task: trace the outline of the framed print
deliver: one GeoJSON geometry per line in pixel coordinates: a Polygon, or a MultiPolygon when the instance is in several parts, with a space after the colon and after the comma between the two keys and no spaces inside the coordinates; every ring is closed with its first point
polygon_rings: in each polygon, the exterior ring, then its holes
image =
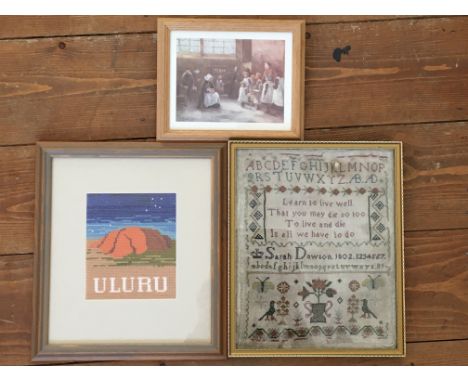
{"type": "Polygon", "coordinates": [[[37,152],[36,250],[34,273],[34,294],[33,361],[82,360],[204,359],[225,357],[225,284],[222,274],[225,231],[222,224],[224,179],[222,172],[226,156],[224,145],[215,143],[171,145],[147,142],[133,143],[38,143],[37,152]]]}
{"type": "Polygon", "coordinates": [[[280,356],[405,356],[402,203],[402,151],[400,142],[299,142],[231,141],[230,146],[230,336],[229,353],[231,357],[280,356]]]}
{"type": "Polygon", "coordinates": [[[225,140],[229,138],[279,138],[288,139],[301,138],[303,129],[303,91],[305,22],[300,20],[263,20],[164,18],[158,20],[157,140],[193,139],[208,140],[225,140]]]}

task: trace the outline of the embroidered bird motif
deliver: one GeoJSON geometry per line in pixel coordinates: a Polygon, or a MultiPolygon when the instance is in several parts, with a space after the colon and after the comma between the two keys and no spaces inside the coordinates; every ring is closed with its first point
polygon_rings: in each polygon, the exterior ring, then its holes
{"type": "Polygon", "coordinates": [[[276,320],[274,316],[275,312],[276,312],[275,305],[275,301],[270,301],[270,305],[269,308],[262,317],[259,318],[259,321],[263,320],[264,318],[267,320],[276,320]]]}
{"type": "Polygon", "coordinates": [[[363,316],[362,314],[361,318],[368,318],[371,316],[375,318],[377,318],[377,316],[369,309],[368,305],[368,301],[367,299],[363,299],[362,302],[362,306],[363,316]]]}

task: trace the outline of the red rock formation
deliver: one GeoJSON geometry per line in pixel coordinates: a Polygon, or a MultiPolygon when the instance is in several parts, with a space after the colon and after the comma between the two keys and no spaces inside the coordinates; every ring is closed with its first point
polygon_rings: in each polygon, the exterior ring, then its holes
{"type": "Polygon", "coordinates": [[[98,248],[102,252],[110,255],[115,258],[121,258],[128,255],[134,254],[139,255],[148,251],[155,251],[155,252],[168,249],[171,245],[171,240],[168,236],[159,234],[159,231],[152,229],[136,227],[129,227],[118,230],[111,231],[104,237],[100,240],[90,244],[90,247],[98,248]]]}

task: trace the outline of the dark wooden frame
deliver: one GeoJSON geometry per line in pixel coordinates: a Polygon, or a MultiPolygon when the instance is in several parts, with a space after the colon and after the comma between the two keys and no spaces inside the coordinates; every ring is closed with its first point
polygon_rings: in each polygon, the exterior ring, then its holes
{"type": "Polygon", "coordinates": [[[157,68],[157,118],[156,134],[157,140],[163,141],[168,140],[225,140],[233,138],[262,138],[303,139],[304,109],[304,81],[305,59],[305,20],[268,20],[228,19],[159,18],[158,23],[157,68]],[[279,130],[234,129],[202,130],[193,129],[187,130],[170,128],[170,35],[172,31],[184,31],[190,31],[262,32],[291,32],[293,36],[292,44],[291,87],[291,130],[279,130]]]}
{"type": "Polygon", "coordinates": [[[226,184],[227,178],[224,173],[226,165],[226,145],[219,143],[192,143],[166,144],[150,142],[123,142],[81,143],[41,142],[37,144],[36,183],[35,247],[32,346],[32,360],[36,362],[104,360],[202,360],[226,359],[227,318],[226,305],[227,294],[225,270],[227,265],[226,246],[226,225],[223,217],[226,211],[226,184]],[[212,163],[212,242],[211,246],[212,314],[212,343],[208,345],[199,345],[117,344],[61,345],[48,343],[50,263],[51,205],[52,167],[53,157],[104,157],[175,158],[179,157],[190,158],[210,158],[212,163]]]}

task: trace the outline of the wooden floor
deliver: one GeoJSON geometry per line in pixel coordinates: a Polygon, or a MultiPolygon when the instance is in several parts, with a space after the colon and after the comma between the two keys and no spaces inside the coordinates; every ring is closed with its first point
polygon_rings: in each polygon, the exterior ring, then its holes
{"type": "MultiPolygon", "coordinates": [[[[305,89],[305,138],[312,140],[400,140],[404,142],[405,246],[407,340],[407,357],[400,359],[237,359],[226,362],[232,364],[362,364],[409,365],[468,364],[468,17],[319,17],[307,16],[307,25],[305,89]],[[351,45],[351,52],[338,63],[332,57],[333,49],[351,45]]],[[[89,141],[155,139],[157,17],[0,17],[0,364],[26,364],[30,362],[34,192],[34,143],[39,140],[89,141]]]]}

